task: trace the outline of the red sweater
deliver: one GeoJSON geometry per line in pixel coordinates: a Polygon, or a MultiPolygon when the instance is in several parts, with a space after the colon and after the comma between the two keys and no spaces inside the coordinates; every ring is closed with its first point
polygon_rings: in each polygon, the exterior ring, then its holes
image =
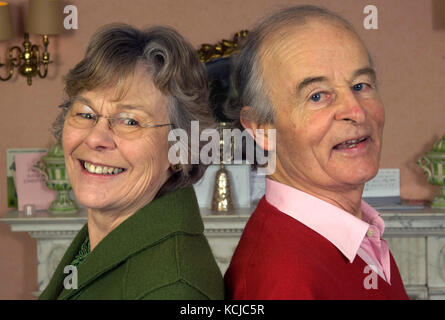
{"type": "Polygon", "coordinates": [[[391,266],[390,279],[391,285],[368,269],[366,263],[357,255],[352,263],[330,242],[322,236],[291,217],[281,212],[270,204],[263,198],[247,223],[237,248],[234,253],[229,267],[225,275],[227,298],[239,300],[246,299],[252,300],[281,299],[409,299],[404,287],[396,264],[391,254],[390,261],[391,266]]]}

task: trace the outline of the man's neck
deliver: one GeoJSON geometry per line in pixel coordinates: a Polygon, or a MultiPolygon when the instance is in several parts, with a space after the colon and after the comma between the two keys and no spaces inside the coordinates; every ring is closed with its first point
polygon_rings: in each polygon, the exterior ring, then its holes
{"type": "Polygon", "coordinates": [[[361,203],[364,185],[358,186],[357,187],[343,190],[335,190],[323,189],[315,185],[307,183],[303,181],[294,181],[296,180],[283,175],[274,174],[266,177],[277,182],[282,183],[318,198],[344,210],[349,213],[362,220],[361,203]]]}

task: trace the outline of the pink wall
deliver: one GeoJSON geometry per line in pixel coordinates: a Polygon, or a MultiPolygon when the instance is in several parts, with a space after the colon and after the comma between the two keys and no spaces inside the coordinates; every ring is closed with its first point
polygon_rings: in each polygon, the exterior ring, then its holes
{"type": "MultiPolygon", "coordinates": [[[[445,133],[445,21],[445,7],[440,14],[432,9],[443,0],[373,0],[309,0],[305,1],[277,0],[240,0],[211,1],[205,0],[133,0],[129,1],[113,0],[70,0],[63,3],[76,5],[79,13],[79,29],[67,31],[57,38],[50,38],[50,51],[55,62],[50,67],[49,79],[36,79],[32,86],[28,87],[24,78],[15,76],[13,80],[0,84],[0,109],[3,115],[0,120],[0,217],[6,213],[6,148],[49,147],[55,142],[49,132],[50,126],[58,112],[56,107],[63,97],[62,76],[80,60],[90,37],[98,27],[111,22],[126,22],[138,27],[154,24],[170,25],[178,30],[198,48],[203,43],[215,43],[224,38],[231,38],[234,32],[251,27],[258,18],[271,10],[285,5],[306,3],[324,6],[338,12],[353,23],[366,42],[375,60],[380,84],[381,95],[386,107],[387,117],[381,168],[401,168],[401,193],[403,198],[416,199],[432,199],[439,189],[428,184],[420,169],[415,164],[417,159],[432,147],[433,143],[445,133]],[[379,10],[379,29],[370,31],[363,28],[363,8],[372,2],[379,10]]],[[[36,290],[36,242],[26,233],[12,233],[7,225],[0,223],[0,299],[30,299],[32,291],[36,290]]],[[[23,42],[21,35],[23,28],[18,28],[26,12],[26,0],[10,0],[16,26],[16,37],[13,41],[0,43],[0,62],[4,62],[7,46],[23,42]]],[[[37,36],[32,36],[32,40],[38,40],[37,36]]]]}

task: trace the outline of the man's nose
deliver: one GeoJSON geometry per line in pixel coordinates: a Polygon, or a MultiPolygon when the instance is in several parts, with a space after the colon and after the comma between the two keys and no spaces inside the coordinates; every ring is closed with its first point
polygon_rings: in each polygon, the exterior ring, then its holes
{"type": "Polygon", "coordinates": [[[366,120],[367,112],[361,100],[357,98],[357,97],[352,90],[343,90],[342,94],[338,95],[337,102],[337,110],[335,116],[336,120],[341,120],[350,121],[354,123],[362,123],[366,120]]]}
{"type": "Polygon", "coordinates": [[[95,125],[91,128],[89,133],[85,140],[85,142],[91,149],[100,151],[101,150],[110,149],[114,149],[116,146],[114,139],[114,134],[111,128],[111,124],[109,119],[101,118],[100,116],[95,125]]]}

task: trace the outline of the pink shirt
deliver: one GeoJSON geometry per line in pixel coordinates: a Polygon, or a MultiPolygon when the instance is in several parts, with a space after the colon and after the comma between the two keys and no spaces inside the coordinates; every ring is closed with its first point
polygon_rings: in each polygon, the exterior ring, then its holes
{"type": "Polygon", "coordinates": [[[386,242],[382,237],[385,227],[384,222],[377,211],[363,201],[361,202],[362,220],[356,217],[340,208],[304,192],[278,182],[266,178],[266,200],[273,206],[282,212],[292,217],[321,235],[338,248],[348,260],[352,263],[357,255],[365,261],[370,267],[375,272],[390,285],[390,259],[389,248],[386,242]]]}

